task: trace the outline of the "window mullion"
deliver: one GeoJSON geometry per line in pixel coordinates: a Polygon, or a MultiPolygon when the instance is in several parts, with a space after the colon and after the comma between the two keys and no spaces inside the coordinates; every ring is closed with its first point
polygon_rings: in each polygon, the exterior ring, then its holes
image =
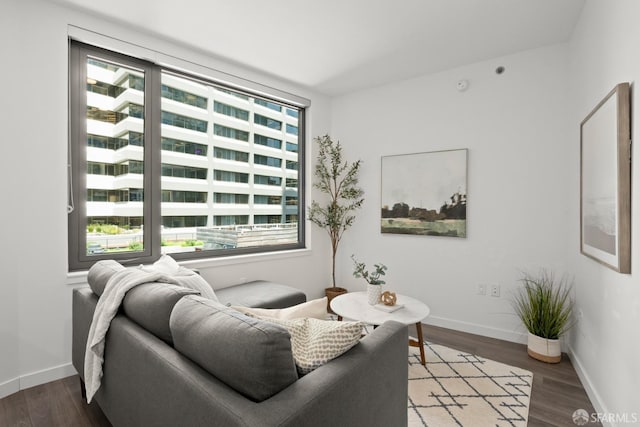
{"type": "Polygon", "coordinates": [[[85,123],[86,99],[83,84],[86,80],[86,69],[83,65],[86,60],[86,53],[78,46],[72,45],[70,49],[69,68],[69,112],[70,120],[69,133],[71,153],[70,157],[71,169],[70,178],[73,184],[71,189],[75,203],[74,209],[70,211],[68,216],[69,242],[68,247],[69,265],[75,267],[79,258],[81,250],[86,247],[86,238],[83,230],[86,230],[86,207],[81,189],[86,188],[86,164],[83,154],[86,148],[83,143],[86,139],[86,127],[85,123]]]}
{"type": "Polygon", "coordinates": [[[150,242],[151,253],[154,258],[159,257],[161,253],[161,226],[162,222],[161,213],[161,178],[162,174],[161,155],[161,99],[162,95],[161,82],[161,69],[157,66],[152,66],[149,71],[149,77],[146,83],[145,91],[147,120],[145,122],[145,130],[150,140],[145,146],[145,183],[149,196],[145,198],[145,218],[149,219],[149,226],[145,228],[145,240],[150,242]]]}

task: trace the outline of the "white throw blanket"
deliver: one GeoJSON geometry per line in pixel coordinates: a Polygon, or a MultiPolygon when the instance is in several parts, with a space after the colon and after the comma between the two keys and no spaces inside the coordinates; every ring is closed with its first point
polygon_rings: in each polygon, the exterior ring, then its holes
{"type": "Polygon", "coordinates": [[[151,282],[161,282],[175,284],[199,291],[202,297],[217,300],[212,288],[200,275],[188,269],[178,266],[172,258],[163,256],[153,267],[142,267],[138,269],[125,269],[114,274],[107,283],[103,293],[98,301],[93,317],[88,336],[85,354],[84,372],[87,402],[90,403],[101,384],[105,338],[111,322],[117,313],[126,292],[138,285],[151,282]]]}

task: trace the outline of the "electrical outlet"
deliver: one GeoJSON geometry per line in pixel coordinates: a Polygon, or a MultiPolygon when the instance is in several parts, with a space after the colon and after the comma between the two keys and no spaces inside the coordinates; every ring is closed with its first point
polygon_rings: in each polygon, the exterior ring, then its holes
{"type": "Polygon", "coordinates": [[[491,284],[490,290],[491,296],[494,297],[500,297],[500,285],[496,284],[492,285],[491,284]]]}
{"type": "Polygon", "coordinates": [[[484,284],[478,284],[477,287],[477,295],[486,295],[486,285],[484,284]]]}

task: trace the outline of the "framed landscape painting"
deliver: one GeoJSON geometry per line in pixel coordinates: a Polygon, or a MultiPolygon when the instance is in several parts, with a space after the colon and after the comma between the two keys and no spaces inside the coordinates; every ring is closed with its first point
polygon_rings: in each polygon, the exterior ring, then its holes
{"type": "Polygon", "coordinates": [[[620,83],[610,92],[581,123],[581,223],[581,253],[621,273],[630,273],[631,261],[630,257],[631,241],[630,223],[631,217],[631,155],[629,83],[620,83]]]}
{"type": "Polygon", "coordinates": [[[467,234],[467,165],[468,149],[451,150],[381,157],[381,233],[420,235],[457,237],[464,238],[467,234]]]}

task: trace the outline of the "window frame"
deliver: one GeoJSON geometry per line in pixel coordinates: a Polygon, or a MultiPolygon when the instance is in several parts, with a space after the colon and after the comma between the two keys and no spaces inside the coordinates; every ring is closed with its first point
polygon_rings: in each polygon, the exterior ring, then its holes
{"type": "MultiPolygon", "coordinates": [[[[279,104],[285,109],[290,108],[300,111],[297,118],[298,136],[298,163],[305,165],[305,118],[307,105],[301,105],[297,102],[286,102],[279,96],[283,93],[274,88],[274,97],[268,97],[261,91],[246,90],[208,76],[203,78],[197,63],[193,72],[180,68],[173,68],[160,61],[149,61],[85,43],[70,37],[69,50],[69,107],[70,191],[75,204],[68,216],[68,271],[88,270],[95,262],[105,259],[114,259],[124,265],[133,265],[153,262],[161,256],[161,232],[162,222],[161,211],[162,191],[161,182],[162,174],[161,159],[162,147],[161,140],[162,108],[162,73],[169,73],[239,95],[263,99],[279,104]],[[87,97],[86,92],[87,70],[86,65],[88,57],[95,57],[143,71],[145,76],[144,89],[144,167],[143,188],[144,200],[142,217],[144,249],[138,252],[110,253],[88,255],[85,250],[87,243],[87,126],[86,117],[87,97]]],[[[272,253],[306,248],[306,224],[304,219],[298,222],[297,241],[292,243],[244,248],[216,249],[193,252],[171,253],[176,260],[214,259],[247,254],[272,253]]],[[[305,218],[305,170],[297,172],[299,208],[297,212],[298,218],[305,218]]],[[[215,218],[223,213],[209,210],[208,216],[214,221],[209,226],[215,227],[215,218]]],[[[208,193],[216,193],[216,182],[213,178],[208,193]]],[[[212,156],[215,144],[208,148],[207,157],[212,156]]],[[[215,141],[216,135],[213,129],[215,122],[211,122],[211,132],[215,141]]],[[[288,188],[282,186],[282,197],[288,188]]],[[[293,100],[303,99],[292,95],[293,100]]],[[[248,215],[258,215],[254,211],[248,215]]],[[[254,144],[250,137],[249,144],[254,144]]]]}

